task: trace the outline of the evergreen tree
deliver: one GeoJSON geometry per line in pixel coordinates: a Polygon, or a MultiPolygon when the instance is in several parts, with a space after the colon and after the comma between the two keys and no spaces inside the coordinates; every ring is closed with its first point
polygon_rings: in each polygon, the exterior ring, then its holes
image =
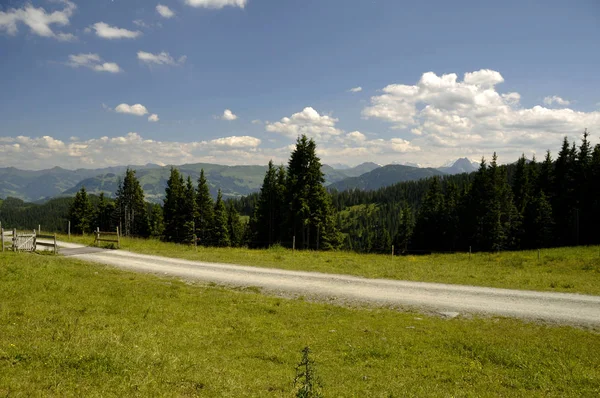
{"type": "Polygon", "coordinates": [[[551,156],[551,152],[548,150],[545,157],[544,161],[541,163],[539,175],[537,181],[537,192],[543,191],[548,199],[552,201],[553,196],[554,192],[554,164],[551,156]]]}
{"type": "Polygon", "coordinates": [[[255,234],[254,238],[255,246],[263,247],[267,247],[282,239],[281,228],[283,224],[285,200],[285,170],[281,167],[275,168],[272,161],[269,161],[268,168],[259,194],[259,198],[255,208],[255,213],[253,223],[255,234]]]}
{"type": "Polygon", "coordinates": [[[556,223],[556,233],[557,241],[565,245],[571,245],[575,243],[575,236],[574,232],[576,212],[575,210],[576,202],[574,195],[575,179],[575,169],[576,147],[571,147],[567,137],[565,137],[554,167],[553,201],[552,205],[556,223]]]}
{"type": "Polygon", "coordinates": [[[221,190],[219,189],[216,203],[214,209],[214,217],[213,240],[215,246],[224,247],[230,246],[231,243],[228,225],[227,211],[222,196],[221,190]]]}
{"type": "Polygon", "coordinates": [[[99,201],[96,208],[93,219],[94,219],[93,224],[91,226],[93,230],[95,226],[102,231],[106,231],[106,232],[115,230],[115,226],[112,221],[112,216],[115,210],[115,205],[113,201],[107,200],[103,192],[101,192],[99,197],[99,201]]]}
{"type": "Polygon", "coordinates": [[[163,212],[164,222],[164,238],[168,241],[180,242],[184,237],[184,232],[183,225],[184,221],[181,210],[181,205],[183,201],[184,191],[183,179],[178,169],[171,167],[170,176],[168,180],[165,195],[163,212]]]}
{"type": "Polygon", "coordinates": [[[411,241],[413,230],[413,218],[412,211],[408,204],[404,203],[399,215],[399,224],[397,232],[395,236],[394,241],[395,249],[397,253],[405,253],[408,249],[408,247],[411,241]]]}
{"type": "Polygon", "coordinates": [[[121,234],[125,236],[148,236],[149,227],[148,222],[147,208],[144,199],[144,193],[140,184],[135,175],[136,171],[128,168],[123,179],[119,185],[116,195],[116,206],[119,216],[119,221],[122,226],[121,234]]]}
{"type": "Polygon", "coordinates": [[[524,224],[525,235],[520,248],[527,249],[543,248],[552,246],[554,230],[554,221],[552,215],[552,208],[543,191],[540,191],[536,197],[529,202],[525,211],[524,224]]]}
{"type": "Polygon", "coordinates": [[[244,239],[244,234],[245,230],[240,218],[239,214],[236,209],[233,203],[229,203],[226,207],[227,207],[227,224],[229,232],[229,237],[231,246],[236,247],[242,246],[244,239]]]}
{"type": "Polygon", "coordinates": [[[519,213],[523,214],[531,193],[528,169],[526,159],[524,154],[522,154],[517,163],[514,177],[512,187],[515,205],[519,213]]]}
{"type": "Polygon", "coordinates": [[[320,159],[316,156],[316,146],[315,141],[303,135],[297,139],[296,146],[291,155],[288,165],[286,183],[286,203],[290,206],[286,219],[289,236],[295,236],[298,248],[328,249],[338,247],[341,242],[341,236],[335,224],[334,210],[331,204],[331,199],[323,186],[324,180],[320,159]]]}
{"type": "Polygon", "coordinates": [[[204,174],[204,170],[202,168],[198,181],[196,197],[197,206],[196,233],[200,243],[204,245],[212,245],[215,240],[213,236],[214,222],[214,207],[213,200],[210,194],[209,186],[204,174]]]}
{"type": "Polygon", "coordinates": [[[431,179],[430,187],[424,199],[418,214],[413,239],[414,248],[420,249],[443,250],[445,243],[445,221],[446,211],[444,197],[441,187],[439,177],[436,176],[431,179]]]}
{"type": "Polygon", "coordinates": [[[195,228],[195,221],[197,218],[197,203],[196,192],[190,176],[188,176],[185,186],[183,188],[183,194],[181,198],[181,202],[179,211],[182,225],[182,237],[185,242],[193,242],[193,237],[196,233],[195,228]]]}
{"type": "Polygon", "coordinates": [[[80,233],[84,234],[90,231],[90,223],[92,220],[93,215],[92,210],[86,189],[83,185],[80,190],[76,194],[69,211],[69,219],[73,227],[73,231],[76,233],[80,233]]]}
{"type": "Polygon", "coordinates": [[[164,228],[163,210],[162,210],[161,206],[157,204],[152,204],[149,217],[150,231],[150,236],[154,238],[159,238],[163,236],[164,228]]]}

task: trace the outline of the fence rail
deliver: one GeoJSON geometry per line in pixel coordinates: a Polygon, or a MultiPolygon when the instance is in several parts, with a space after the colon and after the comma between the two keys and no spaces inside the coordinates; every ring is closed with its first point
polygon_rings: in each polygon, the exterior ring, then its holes
{"type": "Polygon", "coordinates": [[[49,247],[53,248],[54,254],[58,253],[58,248],[56,239],[56,235],[44,235],[38,234],[35,229],[31,232],[19,232],[15,229],[11,230],[5,230],[0,227],[0,251],[3,252],[6,250],[17,251],[36,251],[38,246],[49,247]],[[39,239],[49,239],[54,242],[40,242],[39,239]]]}
{"type": "Polygon", "coordinates": [[[117,226],[116,232],[103,232],[99,230],[99,228],[96,229],[95,234],[95,238],[94,245],[97,246],[99,242],[114,243],[116,243],[118,249],[120,249],[120,238],[119,229],[117,226]],[[116,236],[116,238],[109,239],[105,238],[102,237],[104,236],[116,236]]]}

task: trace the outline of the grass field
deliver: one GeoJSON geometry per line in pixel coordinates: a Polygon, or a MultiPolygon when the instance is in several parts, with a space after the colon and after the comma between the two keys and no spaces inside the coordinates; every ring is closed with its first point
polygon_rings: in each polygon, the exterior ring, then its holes
{"type": "Polygon", "coordinates": [[[212,286],[190,285],[176,280],[131,273],[57,256],[5,253],[0,255],[0,396],[128,396],[293,397],[294,368],[305,345],[311,346],[326,397],[483,396],[596,397],[600,392],[600,334],[596,331],[536,324],[501,318],[445,319],[383,309],[346,308],[302,301],[265,297],[253,289],[231,290],[212,286]]]}
{"type": "MultiPolygon", "coordinates": [[[[295,270],[302,270],[355,275],[373,278],[382,278],[520,289],[580,293],[600,295],[600,246],[547,249],[540,250],[540,261],[537,251],[503,252],[499,254],[475,253],[470,256],[466,253],[411,256],[374,255],[345,252],[292,251],[281,248],[265,250],[253,250],[237,248],[210,248],[198,247],[197,253],[193,247],[152,240],[123,238],[122,249],[141,253],[195,260],[230,263],[295,270]]],[[[93,244],[93,237],[72,237],[71,241],[86,244],[93,244]]],[[[67,236],[59,236],[64,240],[68,240],[67,236]]]]}

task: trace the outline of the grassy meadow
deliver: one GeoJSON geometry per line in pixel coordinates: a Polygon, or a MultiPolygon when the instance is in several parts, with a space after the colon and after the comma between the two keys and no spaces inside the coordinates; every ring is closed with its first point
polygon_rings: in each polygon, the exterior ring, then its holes
{"type": "MultiPolygon", "coordinates": [[[[253,250],[241,248],[212,248],[198,247],[169,243],[148,239],[123,238],[121,248],[134,252],[193,260],[230,263],[263,267],[345,274],[368,277],[482,286],[517,289],[579,293],[600,295],[600,246],[542,249],[538,261],[538,251],[527,251],[492,253],[477,253],[437,254],[418,256],[397,256],[374,254],[362,254],[340,251],[331,252],[293,251],[279,247],[263,250],[253,250]]],[[[89,236],[71,236],[71,241],[88,245],[93,244],[94,238],[89,236]]],[[[59,239],[68,241],[68,237],[60,235],[59,239]]]]}
{"type": "Polygon", "coordinates": [[[600,335],[598,331],[545,325],[501,318],[457,318],[448,320],[409,312],[402,313],[388,309],[350,308],[263,296],[255,289],[231,290],[214,286],[184,283],[178,280],[128,272],[58,256],[6,252],[0,254],[0,396],[119,396],[294,397],[293,380],[303,347],[310,345],[325,397],[486,396],[571,397],[600,395],[600,335]]]}

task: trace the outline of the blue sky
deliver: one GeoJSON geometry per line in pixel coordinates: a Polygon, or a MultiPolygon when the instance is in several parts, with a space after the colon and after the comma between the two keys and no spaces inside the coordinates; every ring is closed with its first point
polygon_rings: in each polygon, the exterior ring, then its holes
{"type": "Polygon", "coordinates": [[[323,162],[357,164],[368,160],[380,163],[409,162],[435,166],[459,157],[478,159],[497,151],[502,162],[513,162],[520,153],[541,157],[546,149],[557,150],[564,135],[575,139],[587,127],[595,143],[600,132],[600,41],[600,3],[594,0],[453,1],[243,0],[102,0],[92,1],[0,1],[0,167],[43,168],[57,165],[70,168],[143,163],[178,164],[201,161],[228,164],[264,164],[270,159],[284,163],[298,134],[304,133],[316,139],[323,162]]]}

